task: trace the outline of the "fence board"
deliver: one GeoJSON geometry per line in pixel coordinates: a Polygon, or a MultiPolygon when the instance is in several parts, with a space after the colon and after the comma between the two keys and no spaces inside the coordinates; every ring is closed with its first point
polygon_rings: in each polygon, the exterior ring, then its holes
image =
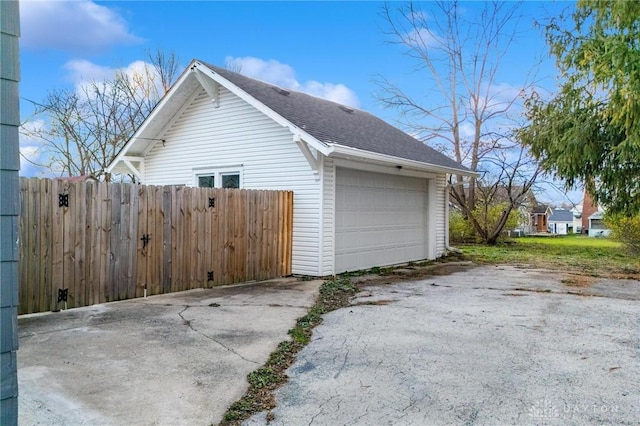
{"type": "Polygon", "coordinates": [[[93,206],[95,202],[95,191],[96,185],[90,183],[86,185],[84,196],[85,198],[84,205],[86,212],[84,216],[84,221],[78,221],[84,228],[84,241],[85,257],[84,261],[85,267],[83,272],[84,278],[84,301],[85,305],[89,305],[93,304],[93,280],[92,269],[94,261],[94,235],[93,220],[95,213],[93,206]]]}
{"type": "Polygon", "coordinates": [[[98,230],[102,243],[99,247],[99,260],[100,264],[99,285],[99,303],[107,302],[111,301],[109,297],[109,288],[108,284],[112,285],[109,275],[110,268],[109,243],[110,239],[111,205],[110,200],[109,187],[105,185],[98,185],[98,208],[100,212],[100,220],[98,230]]]}
{"type": "Polygon", "coordinates": [[[136,297],[139,297],[144,294],[144,291],[147,287],[147,255],[148,249],[143,239],[147,233],[147,192],[145,186],[140,186],[138,190],[138,207],[137,212],[138,232],[135,237],[137,241],[137,248],[136,252],[137,264],[137,280],[136,297]]]}
{"type": "Polygon", "coordinates": [[[138,188],[134,185],[128,185],[130,196],[130,204],[128,214],[130,224],[129,227],[129,237],[127,245],[128,249],[128,258],[127,271],[128,281],[126,297],[129,298],[136,298],[137,270],[138,266],[137,259],[137,251],[138,219],[137,221],[139,198],[138,188]]]}
{"type": "Polygon", "coordinates": [[[145,286],[149,295],[287,275],[291,273],[292,193],[288,192],[177,187],[173,186],[157,187],[126,184],[21,178],[20,199],[22,211],[19,222],[20,252],[19,280],[20,314],[62,309],[65,305],[58,302],[58,290],[67,288],[69,292],[67,307],[76,307],[143,296],[145,286]],[[59,195],[68,194],[68,206],[61,206],[59,195]],[[215,207],[209,207],[209,198],[215,199],[215,207]],[[146,245],[142,238],[146,233],[150,237],[146,245]]]}
{"type": "Polygon", "coordinates": [[[173,187],[172,191],[171,207],[172,237],[171,257],[172,255],[171,272],[172,279],[171,288],[172,293],[179,288],[181,278],[179,274],[179,270],[183,261],[179,256],[180,250],[178,249],[182,244],[181,228],[177,225],[180,223],[181,216],[181,212],[179,208],[178,199],[182,199],[182,187],[173,187]]]}
{"type": "Polygon", "coordinates": [[[75,302],[77,306],[87,306],[86,294],[85,290],[86,286],[85,280],[86,258],[86,229],[85,225],[87,213],[86,204],[87,182],[80,182],[70,189],[70,194],[73,190],[73,195],[75,207],[75,211],[71,212],[70,217],[72,226],[71,231],[73,235],[72,263],[73,267],[73,279],[74,290],[76,298],[75,302]]]}
{"type": "Polygon", "coordinates": [[[167,293],[171,292],[172,268],[171,269],[172,241],[172,223],[171,221],[172,191],[170,186],[163,187],[162,198],[163,236],[163,241],[162,280],[162,293],[167,293]]]}

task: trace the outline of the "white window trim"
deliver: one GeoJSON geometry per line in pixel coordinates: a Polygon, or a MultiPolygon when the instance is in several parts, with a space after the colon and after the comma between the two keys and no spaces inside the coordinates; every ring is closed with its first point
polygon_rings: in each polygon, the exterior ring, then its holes
{"type": "Polygon", "coordinates": [[[222,175],[237,174],[239,175],[239,188],[244,188],[243,171],[243,165],[237,165],[235,166],[209,167],[205,168],[196,168],[192,169],[192,186],[198,187],[198,178],[201,176],[214,176],[215,188],[222,188],[222,175]]]}

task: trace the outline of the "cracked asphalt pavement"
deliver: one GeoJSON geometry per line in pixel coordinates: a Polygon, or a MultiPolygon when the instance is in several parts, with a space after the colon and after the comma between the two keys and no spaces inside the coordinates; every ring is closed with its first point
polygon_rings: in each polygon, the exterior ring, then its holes
{"type": "MultiPolygon", "coordinates": [[[[323,323],[315,329],[312,342],[299,353],[296,363],[288,369],[289,381],[276,392],[276,407],[269,416],[272,425],[640,425],[640,281],[580,278],[555,271],[535,270],[510,266],[486,266],[464,269],[451,274],[369,286],[354,299],[351,306],[326,314],[323,323]]],[[[244,423],[248,425],[267,425],[267,413],[260,413],[244,423]]]]}
{"type": "Polygon", "coordinates": [[[20,348],[18,352],[19,425],[208,425],[220,422],[229,405],[241,397],[248,387],[246,376],[265,362],[278,343],[289,338],[287,333],[315,302],[321,281],[299,281],[294,278],[257,283],[189,291],[50,313],[20,316],[18,322],[20,348]]]}

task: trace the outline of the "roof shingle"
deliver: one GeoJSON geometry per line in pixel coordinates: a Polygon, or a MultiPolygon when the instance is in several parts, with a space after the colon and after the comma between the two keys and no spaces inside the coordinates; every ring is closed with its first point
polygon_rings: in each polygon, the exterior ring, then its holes
{"type": "Polygon", "coordinates": [[[552,212],[551,216],[549,217],[549,221],[552,222],[569,222],[573,221],[573,213],[569,210],[557,209],[553,209],[552,212]]]}
{"type": "Polygon", "coordinates": [[[459,170],[468,171],[466,167],[462,165],[384,121],[366,112],[303,93],[281,88],[228,70],[199,61],[215,73],[220,75],[299,128],[325,144],[335,144],[367,151],[459,170]]]}

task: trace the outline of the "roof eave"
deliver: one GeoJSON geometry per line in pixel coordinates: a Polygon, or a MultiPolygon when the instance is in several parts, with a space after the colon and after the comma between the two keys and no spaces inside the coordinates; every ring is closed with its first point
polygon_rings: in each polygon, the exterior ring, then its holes
{"type": "Polygon", "coordinates": [[[387,155],[345,146],[337,144],[330,144],[328,156],[339,157],[345,157],[370,161],[388,165],[405,167],[430,172],[461,175],[471,177],[479,177],[479,174],[466,169],[460,169],[438,165],[387,155]]]}

